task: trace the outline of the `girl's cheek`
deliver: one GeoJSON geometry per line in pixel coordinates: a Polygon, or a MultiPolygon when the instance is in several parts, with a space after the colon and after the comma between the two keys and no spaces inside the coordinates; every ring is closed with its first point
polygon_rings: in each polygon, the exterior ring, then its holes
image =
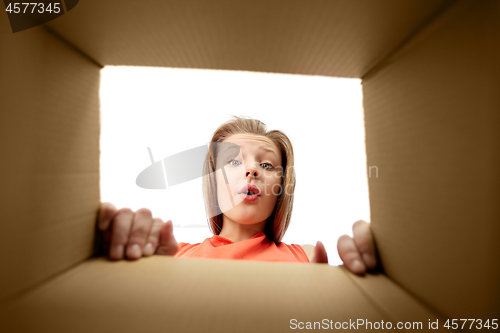
{"type": "Polygon", "coordinates": [[[277,173],[272,173],[274,174],[270,174],[266,175],[265,179],[265,183],[270,187],[274,186],[276,187],[281,184],[281,177],[278,176],[277,173]]]}
{"type": "Polygon", "coordinates": [[[280,183],[274,182],[267,182],[269,183],[265,183],[263,190],[263,195],[267,196],[265,197],[275,196],[279,195],[281,186],[280,183]]]}

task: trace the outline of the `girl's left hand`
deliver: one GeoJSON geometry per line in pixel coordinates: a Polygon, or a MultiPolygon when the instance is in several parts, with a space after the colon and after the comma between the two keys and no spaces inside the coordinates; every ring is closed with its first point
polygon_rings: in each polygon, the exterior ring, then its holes
{"type": "MultiPolygon", "coordinates": [[[[365,274],[367,271],[372,270],[377,266],[376,251],[374,242],[370,227],[370,224],[363,220],[359,220],[353,224],[353,238],[347,235],[341,236],[338,241],[337,246],[340,257],[349,271],[356,274],[361,275],[365,274]]],[[[312,261],[314,263],[328,263],[326,251],[323,244],[319,241],[318,241],[315,248],[315,254],[312,261]]]]}

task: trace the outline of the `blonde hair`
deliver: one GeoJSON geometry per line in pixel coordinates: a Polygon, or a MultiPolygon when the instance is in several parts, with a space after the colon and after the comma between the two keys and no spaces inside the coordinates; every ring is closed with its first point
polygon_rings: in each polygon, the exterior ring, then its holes
{"type": "MultiPolygon", "coordinates": [[[[268,239],[277,243],[281,242],[290,222],[293,205],[293,195],[295,187],[295,183],[294,158],[292,144],[288,137],[282,132],[278,130],[267,131],[267,126],[262,122],[256,119],[233,116],[233,118],[219,126],[214,133],[210,142],[222,142],[231,135],[242,133],[261,135],[273,141],[280,150],[282,159],[282,167],[281,192],[278,197],[273,211],[267,220],[264,232],[268,239]]],[[[222,214],[218,205],[217,192],[217,185],[215,181],[215,172],[216,168],[214,156],[218,153],[210,148],[204,164],[204,174],[213,175],[212,177],[203,177],[203,193],[206,211],[209,217],[209,227],[214,235],[219,235],[222,228],[222,214]]]]}

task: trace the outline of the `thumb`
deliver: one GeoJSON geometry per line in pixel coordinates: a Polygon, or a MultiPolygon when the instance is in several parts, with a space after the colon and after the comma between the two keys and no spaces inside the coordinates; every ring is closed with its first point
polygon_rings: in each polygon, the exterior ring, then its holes
{"type": "Polygon", "coordinates": [[[159,245],[155,253],[161,255],[173,255],[177,252],[178,248],[178,244],[175,239],[173,235],[173,227],[172,222],[173,221],[169,220],[164,223],[162,227],[160,232],[160,236],[159,245]]]}
{"type": "Polygon", "coordinates": [[[322,242],[318,241],[317,241],[315,249],[315,253],[313,259],[312,258],[312,263],[324,263],[328,264],[328,259],[326,251],[324,246],[322,242]]]}

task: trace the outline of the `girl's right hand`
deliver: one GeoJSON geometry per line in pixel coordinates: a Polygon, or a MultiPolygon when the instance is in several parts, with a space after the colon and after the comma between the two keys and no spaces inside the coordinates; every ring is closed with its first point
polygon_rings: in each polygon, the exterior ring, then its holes
{"type": "Polygon", "coordinates": [[[161,218],[152,218],[152,214],[150,210],[145,208],[140,209],[135,212],[128,208],[123,208],[119,210],[111,203],[105,202],[101,204],[98,222],[98,227],[104,234],[104,248],[107,253],[109,250],[109,259],[113,260],[128,259],[138,259],[144,256],[149,256],[153,254],[170,255],[174,255],[178,249],[178,245],[173,235],[173,227],[171,219],[164,223],[161,218]]]}

